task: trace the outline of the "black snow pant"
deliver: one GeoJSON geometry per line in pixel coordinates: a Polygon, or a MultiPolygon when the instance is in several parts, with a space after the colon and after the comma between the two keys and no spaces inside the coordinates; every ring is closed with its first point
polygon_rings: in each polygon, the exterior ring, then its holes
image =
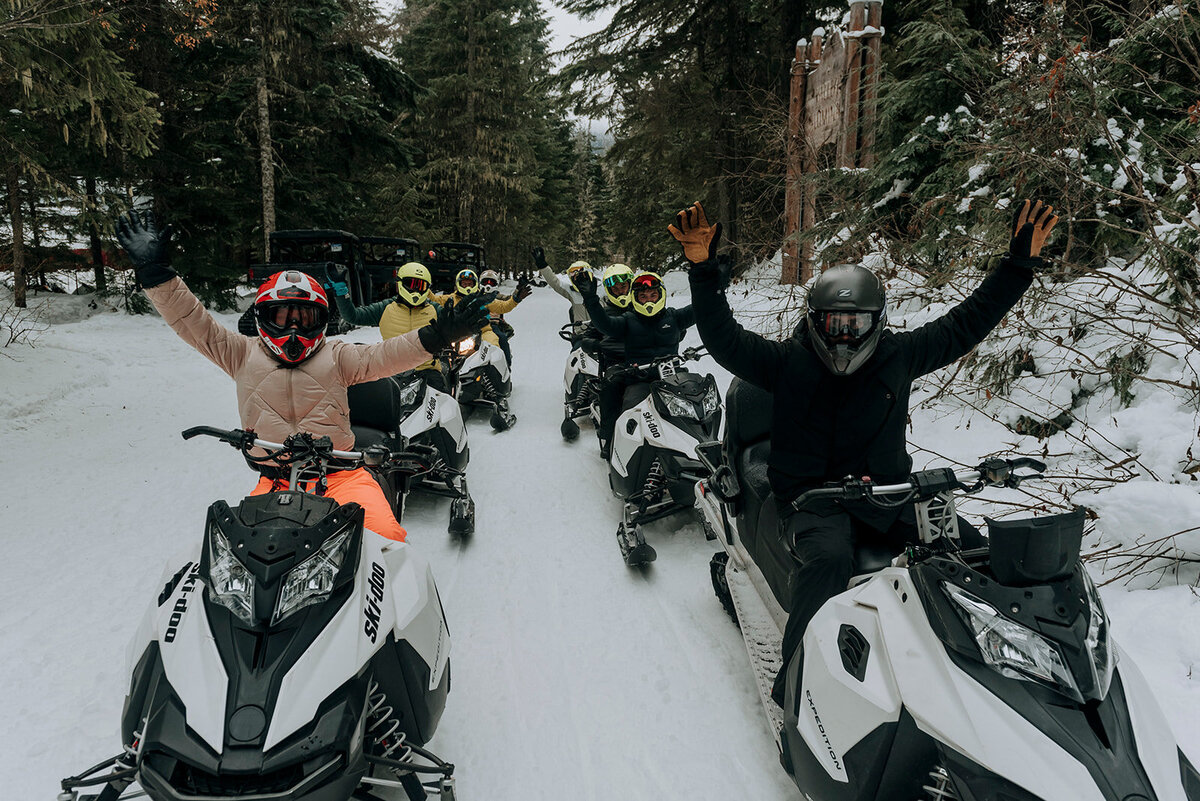
{"type": "Polygon", "coordinates": [[[617,419],[623,411],[639,403],[650,394],[650,385],[648,379],[639,373],[623,372],[616,377],[605,379],[601,387],[599,395],[600,428],[598,434],[602,441],[611,443],[617,419]]]}
{"type": "MultiPolygon", "coordinates": [[[[782,675],[792,656],[801,644],[806,627],[824,603],[846,589],[854,569],[854,549],[856,541],[867,539],[873,544],[894,546],[898,554],[906,544],[919,542],[913,508],[909,506],[889,528],[881,531],[841,508],[830,506],[817,511],[801,510],[783,518],[780,524],[780,535],[793,544],[800,564],[792,577],[792,593],[789,615],[782,642],[783,665],[782,675]]],[[[981,547],[986,541],[978,530],[959,515],[958,524],[960,537],[964,548],[981,547]]]]}
{"type": "Polygon", "coordinates": [[[417,371],[417,374],[426,384],[434,389],[444,393],[449,393],[448,383],[445,375],[443,371],[435,366],[417,371]]]}

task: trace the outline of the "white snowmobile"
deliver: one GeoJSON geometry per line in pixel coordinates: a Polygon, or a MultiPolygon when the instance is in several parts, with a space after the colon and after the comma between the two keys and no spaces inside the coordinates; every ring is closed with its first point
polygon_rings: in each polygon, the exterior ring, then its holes
{"type": "Polygon", "coordinates": [[[450,395],[433,388],[416,372],[410,371],[399,375],[349,387],[350,422],[358,448],[380,445],[391,451],[388,474],[378,476],[387,490],[398,520],[403,521],[404,504],[410,492],[419,490],[452,498],[448,532],[462,536],[473,534],[475,527],[475,503],[470,494],[465,473],[469,460],[467,433],[458,402],[450,395]]]}
{"type": "Polygon", "coordinates": [[[777,534],[778,513],[765,481],[771,396],[737,380],[729,390],[726,441],[701,447],[712,476],[696,485],[696,501],[725,549],[713,558],[711,576],[717,595],[741,628],[783,767],[810,801],[1198,801],[1200,774],[1182,753],[1141,672],[1111,638],[1108,617],[1079,557],[1084,510],[1033,519],[990,521],[988,547],[961,550],[953,495],[992,486],[1012,486],[1046,467],[1033,459],[989,459],[973,470],[930,469],[914,473],[908,482],[883,487],[859,478],[800,495],[798,507],[817,498],[870,500],[888,506],[915,504],[920,543],[897,553],[858,547],[856,573],[847,590],[820,607],[787,667],[783,709],[770,698],[786,616],[786,573],[772,563],[789,557],[777,534]]]}
{"type": "Polygon", "coordinates": [[[476,335],[459,341],[452,349],[450,358],[453,393],[462,407],[464,416],[469,418],[476,407],[491,409],[490,424],[497,431],[506,431],[516,423],[516,417],[509,409],[509,398],[512,389],[510,368],[501,348],[476,335]]]}
{"type": "Polygon", "coordinates": [[[386,470],[386,453],[379,448],[361,452],[335,451],[329,439],[295,434],[282,444],[257,440],[252,432],[201,427],[184,431],[184,437],[214,436],[235,446],[252,461],[272,460],[290,473],[289,490],[245,498],[236,508],[218,500],[209,509],[202,541],[186,561],[167,567],[162,591],[149,608],[129,648],[131,680],[121,723],[123,753],[63,782],[59,801],[113,801],[146,795],[153,801],[343,801],[371,797],[366,788],[373,786],[402,790],[410,801],[427,798],[429,791],[453,799],[454,767],[424,748],[441,718],[450,684],[448,628],[429,565],[404,543],[388,540],[363,528],[363,508],[296,490],[302,480],[322,480],[329,470],[369,464],[386,470]],[[266,457],[250,457],[250,448],[267,449],[266,457]],[[79,795],[83,788],[99,788],[99,794],[79,795]]]}
{"type": "Polygon", "coordinates": [[[680,355],[674,355],[643,364],[622,364],[609,370],[629,371],[646,376],[648,389],[643,400],[622,412],[616,421],[609,459],[609,482],[613,493],[623,500],[623,514],[616,535],[622,555],[631,567],[656,560],[656,550],[646,542],[641,525],[694,507],[693,486],[708,473],[696,454],[696,445],[715,439],[720,426],[722,403],[715,379],[711,374],[703,376],[684,370],[684,362],[700,358],[700,349],[688,348],[680,355]]]}
{"type": "Polygon", "coordinates": [[[572,344],[564,372],[564,418],[559,430],[564,440],[573,441],[579,437],[580,429],[576,419],[587,416],[595,426],[598,422],[598,411],[597,404],[602,372],[606,364],[614,364],[623,348],[619,343],[611,346],[588,333],[594,330],[590,323],[568,323],[559,332],[560,337],[572,344]]]}

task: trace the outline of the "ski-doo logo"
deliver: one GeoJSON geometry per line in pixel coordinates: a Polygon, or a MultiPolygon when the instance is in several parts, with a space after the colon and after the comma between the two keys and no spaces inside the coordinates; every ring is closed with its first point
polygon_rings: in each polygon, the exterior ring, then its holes
{"type": "Polygon", "coordinates": [[[371,570],[371,575],[368,583],[370,592],[366,599],[364,632],[370,639],[375,644],[379,630],[381,615],[381,607],[384,597],[384,583],[385,573],[383,567],[379,564],[372,561],[371,570]]]}
{"type": "Polygon", "coordinates": [[[661,435],[660,430],[654,417],[649,411],[643,411],[642,415],[651,434],[655,438],[660,438],[661,435]]]}
{"type": "Polygon", "coordinates": [[[824,741],[824,744],[828,754],[833,763],[835,769],[840,772],[843,770],[837,754],[833,748],[830,740],[822,723],[810,691],[806,689],[805,694],[809,708],[818,731],[824,741]]]}
{"type": "Polygon", "coordinates": [[[199,580],[199,565],[198,562],[184,580],[179,590],[180,594],[173,607],[163,639],[164,643],[172,643],[176,638],[179,626],[187,610],[190,593],[194,590],[199,580]]]}
{"type": "Polygon", "coordinates": [[[426,405],[425,415],[428,422],[432,422],[434,420],[436,407],[436,400],[431,394],[426,405]]]}

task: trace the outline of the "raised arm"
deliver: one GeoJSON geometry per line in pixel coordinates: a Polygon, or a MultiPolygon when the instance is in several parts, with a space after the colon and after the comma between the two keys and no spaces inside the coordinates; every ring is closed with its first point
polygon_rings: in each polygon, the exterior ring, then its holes
{"type": "Polygon", "coordinates": [[[555,273],[546,261],[543,249],[539,246],[532,249],[533,261],[541,276],[553,290],[573,304],[581,302],[577,292],[575,294],[568,279],[555,273]]]}
{"type": "Polygon", "coordinates": [[[622,341],[626,338],[628,330],[628,324],[623,315],[608,315],[601,305],[597,295],[595,278],[589,274],[582,281],[581,292],[585,308],[587,309],[592,325],[605,335],[615,340],[622,341]]]}
{"type": "Polygon", "coordinates": [[[386,308],[393,301],[384,299],[364,306],[355,306],[348,295],[337,294],[335,290],[334,298],[338,309],[343,319],[354,325],[363,326],[371,326],[378,325],[386,308]]]}
{"type": "Polygon", "coordinates": [[[225,328],[207,311],[169,264],[170,226],[159,229],[151,212],[132,212],[117,221],[117,238],[134,264],[137,277],[147,296],[163,318],[182,339],[231,376],[240,368],[255,340],[225,328]]]}
{"type": "Polygon", "coordinates": [[[936,370],[962,357],[978,345],[1016,304],[1032,283],[1034,270],[1045,262],[1040,256],[1043,244],[1058,220],[1050,206],[1026,200],[1016,211],[1008,254],[1001,261],[999,266],[961,303],[942,316],[909,333],[898,335],[898,342],[908,354],[911,375],[918,376],[936,370]]]}
{"type": "Polygon", "coordinates": [[[773,389],[778,375],[785,363],[788,346],[745,330],[734,318],[721,285],[721,275],[716,256],[721,230],[721,223],[710,225],[699,202],[677,214],[676,223],[667,229],[681,245],[686,259],[690,262],[689,281],[692,291],[691,312],[703,342],[716,361],[736,375],[769,391],[773,389]]]}

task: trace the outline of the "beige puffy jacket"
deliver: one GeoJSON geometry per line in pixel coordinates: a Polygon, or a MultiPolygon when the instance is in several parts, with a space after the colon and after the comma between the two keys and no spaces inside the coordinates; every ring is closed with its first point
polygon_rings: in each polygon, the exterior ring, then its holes
{"type": "Polygon", "coordinates": [[[207,311],[179,277],[144,291],[164,319],[182,339],[235,379],[242,428],[254,430],[262,439],[281,443],[289,435],[302,431],[319,436],[329,436],[337,450],[352,450],[356,441],[350,427],[346,387],[411,370],[431,357],[421,345],[416,331],[378,343],[367,345],[327,339],[313,355],[295,367],[285,367],[273,357],[259,338],[242,335],[223,326],[207,311]]]}

